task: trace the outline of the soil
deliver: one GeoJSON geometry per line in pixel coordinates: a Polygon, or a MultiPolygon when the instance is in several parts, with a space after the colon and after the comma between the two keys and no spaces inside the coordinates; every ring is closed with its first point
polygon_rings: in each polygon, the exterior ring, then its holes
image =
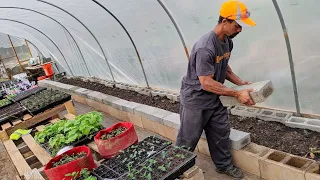
{"type": "Polygon", "coordinates": [[[8,106],[4,107],[0,109],[0,124],[2,124],[8,121],[9,120],[13,120],[21,118],[26,110],[26,109],[22,107],[17,103],[15,103],[8,106]]]}
{"type": "MultiPolygon", "coordinates": [[[[320,133],[301,129],[297,129],[288,127],[280,123],[274,122],[268,122],[254,118],[248,118],[230,115],[230,119],[231,127],[238,130],[252,133],[251,134],[251,139],[254,143],[278,150],[293,154],[295,155],[304,156],[309,152],[309,148],[313,147],[319,149],[320,149],[320,139],[317,138],[320,137],[320,133]]],[[[152,97],[140,94],[132,91],[119,89],[120,88],[113,88],[107,87],[102,84],[91,82],[85,82],[79,78],[73,79],[62,78],[60,82],[77,86],[96,91],[121,98],[126,100],[135,102],[167,110],[175,113],[179,113],[179,108],[180,104],[178,102],[174,103],[165,97],[152,97]]]]}
{"type": "Polygon", "coordinates": [[[80,152],[78,153],[74,153],[71,155],[70,156],[66,154],[62,155],[62,158],[57,162],[53,162],[53,168],[57,167],[61,165],[66,164],[80,158],[86,157],[88,155],[84,152],[80,152]]]}
{"type": "Polygon", "coordinates": [[[110,132],[102,135],[101,138],[103,140],[110,139],[117,136],[121,134],[125,131],[126,131],[126,128],[124,127],[119,127],[114,129],[110,132]]]}
{"type": "Polygon", "coordinates": [[[3,180],[9,179],[7,180],[16,179],[16,176],[20,176],[19,175],[7,152],[6,149],[1,141],[0,142],[0,176],[1,177],[0,179],[5,179],[3,180]]]}
{"type": "Polygon", "coordinates": [[[133,91],[120,89],[118,88],[111,88],[99,83],[93,82],[85,82],[79,78],[67,79],[68,78],[63,78],[59,80],[59,82],[76,86],[99,92],[117,97],[123,99],[155,107],[178,113],[179,111],[179,103],[175,102],[173,102],[167,98],[165,97],[152,97],[145,95],[143,95],[133,91]]]}

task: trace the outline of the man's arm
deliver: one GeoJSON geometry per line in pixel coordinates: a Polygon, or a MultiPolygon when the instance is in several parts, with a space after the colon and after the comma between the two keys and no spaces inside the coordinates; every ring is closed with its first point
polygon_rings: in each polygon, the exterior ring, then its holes
{"type": "Polygon", "coordinates": [[[248,105],[253,105],[255,104],[251,98],[249,94],[252,90],[253,91],[252,89],[248,89],[239,91],[229,88],[225,86],[219,82],[214,80],[213,77],[213,75],[208,75],[210,76],[198,76],[199,79],[202,87],[205,91],[208,91],[219,95],[230,96],[236,97],[241,103],[248,105]]]}
{"type": "Polygon", "coordinates": [[[250,83],[252,82],[244,81],[241,79],[235,74],[233,72],[230,66],[228,64],[227,67],[226,79],[231,82],[239,86],[239,85],[252,84],[250,83]]]}

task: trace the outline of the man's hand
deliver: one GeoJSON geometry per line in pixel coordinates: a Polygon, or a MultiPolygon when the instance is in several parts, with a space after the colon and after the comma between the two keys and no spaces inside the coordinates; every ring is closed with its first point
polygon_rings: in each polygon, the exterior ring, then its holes
{"type": "Polygon", "coordinates": [[[240,86],[241,85],[247,85],[252,84],[252,82],[241,80],[240,86]]]}
{"type": "Polygon", "coordinates": [[[237,90],[236,95],[235,97],[242,103],[248,106],[251,106],[255,104],[253,100],[252,101],[250,94],[248,94],[254,90],[252,89],[246,89],[244,90],[238,91],[237,90]]]}

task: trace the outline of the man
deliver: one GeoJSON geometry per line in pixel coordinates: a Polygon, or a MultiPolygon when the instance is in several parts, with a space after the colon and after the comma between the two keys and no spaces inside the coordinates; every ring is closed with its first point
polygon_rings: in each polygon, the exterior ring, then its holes
{"type": "Polygon", "coordinates": [[[233,46],[232,38],[242,31],[242,24],[253,26],[256,24],[249,18],[250,14],[244,4],[236,0],[229,0],[222,5],[220,12],[219,20],[213,31],[206,34],[197,41],[194,46],[191,53],[186,76],[183,78],[180,95],[181,96],[180,115],[181,126],[178,133],[176,145],[189,147],[193,152],[204,129],[212,159],[215,164],[217,172],[226,174],[234,178],[243,178],[243,174],[239,168],[233,167],[229,143],[230,128],[227,109],[222,104],[219,99],[220,95],[236,97],[239,101],[249,106],[254,104],[249,94],[252,90],[247,90],[237,91],[222,85],[226,79],[237,85],[251,84],[235,75],[228,64],[229,59],[233,46]]]}

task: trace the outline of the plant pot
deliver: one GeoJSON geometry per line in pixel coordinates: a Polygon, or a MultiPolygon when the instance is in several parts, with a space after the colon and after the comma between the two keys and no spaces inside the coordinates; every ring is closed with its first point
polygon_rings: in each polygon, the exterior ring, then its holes
{"type": "Polygon", "coordinates": [[[65,176],[66,174],[74,172],[78,172],[82,170],[80,169],[86,168],[90,171],[98,166],[94,163],[93,157],[91,153],[90,148],[86,146],[79,146],[69,150],[62,154],[53,158],[48,162],[44,168],[44,171],[47,176],[50,180],[58,180],[56,179],[63,180],[70,180],[73,178],[65,176]],[[74,153],[78,153],[80,152],[84,152],[88,155],[86,157],[80,158],[70,162],[54,168],[53,165],[54,162],[58,162],[62,157],[65,154],[70,155],[74,153]]]}
{"type": "Polygon", "coordinates": [[[138,138],[134,128],[133,124],[129,122],[120,122],[106,129],[99,131],[98,133],[94,138],[95,144],[97,145],[100,155],[105,158],[111,158],[111,157],[119,154],[120,150],[124,150],[125,149],[131,145],[138,142],[138,138]],[[104,140],[101,139],[102,135],[109,133],[118,127],[124,127],[127,129],[126,130],[117,136],[104,140]]]}

